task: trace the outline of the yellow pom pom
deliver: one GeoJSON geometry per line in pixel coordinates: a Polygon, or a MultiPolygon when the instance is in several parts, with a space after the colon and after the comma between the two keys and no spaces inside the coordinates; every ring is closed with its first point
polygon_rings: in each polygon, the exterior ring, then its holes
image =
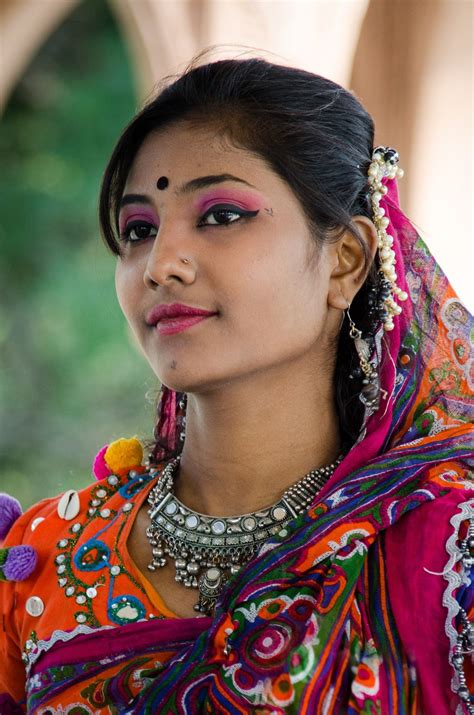
{"type": "Polygon", "coordinates": [[[141,465],[143,458],[143,449],[141,444],[137,438],[126,439],[122,438],[111,443],[106,450],[104,457],[106,463],[113,473],[119,475],[123,475],[132,469],[141,465]]]}

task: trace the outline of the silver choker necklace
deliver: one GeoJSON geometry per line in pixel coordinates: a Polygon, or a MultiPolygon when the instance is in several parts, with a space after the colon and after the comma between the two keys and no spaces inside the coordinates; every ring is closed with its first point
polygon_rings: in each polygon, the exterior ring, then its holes
{"type": "Polygon", "coordinates": [[[311,471],[285,491],[281,498],[272,506],[239,516],[221,517],[204,515],[185,506],[173,493],[174,480],[181,456],[169,462],[163,470],[157,483],[148,496],[149,512],[151,523],[146,532],[152,549],[152,560],[148,566],[151,572],[166,565],[168,556],[175,561],[176,581],[187,587],[200,590],[198,601],[194,607],[197,612],[208,615],[212,614],[216,601],[229,578],[238,572],[255,554],[262,543],[285,528],[289,521],[306,510],[342,460],[342,454],[336,461],[329,465],[311,471]]]}

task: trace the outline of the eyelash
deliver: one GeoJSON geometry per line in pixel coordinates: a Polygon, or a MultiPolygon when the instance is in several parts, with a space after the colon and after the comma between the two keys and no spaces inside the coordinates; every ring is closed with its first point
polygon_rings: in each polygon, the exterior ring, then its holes
{"type": "Polygon", "coordinates": [[[233,223],[236,223],[242,219],[255,217],[258,213],[258,211],[250,211],[239,208],[232,205],[224,205],[214,205],[206,211],[199,221],[198,227],[209,226],[227,226],[233,223]],[[207,218],[214,214],[236,214],[239,218],[235,220],[222,223],[209,224],[203,223],[207,218]]]}
{"type": "MultiPolygon", "coordinates": [[[[246,218],[254,218],[259,212],[258,210],[254,211],[249,211],[230,205],[215,205],[206,211],[199,220],[197,227],[202,228],[207,226],[218,227],[225,227],[238,222],[246,218]],[[236,220],[231,220],[221,223],[215,223],[211,224],[203,222],[208,218],[214,214],[233,214],[238,216],[236,220]]],[[[120,235],[121,240],[128,243],[135,243],[155,237],[156,233],[152,236],[139,237],[135,238],[131,238],[131,234],[134,229],[146,227],[157,232],[157,228],[149,222],[142,220],[134,220],[127,224],[124,230],[120,235]]]]}
{"type": "Polygon", "coordinates": [[[135,229],[141,227],[146,227],[153,230],[157,231],[156,227],[152,224],[144,220],[135,220],[128,223],[125,228],[120,235],[120,239],[126,243],[135,243],[156,236],[156,233],[152,236],[139,237],[135,238],[131,238],[130,233],[135,229]]]}

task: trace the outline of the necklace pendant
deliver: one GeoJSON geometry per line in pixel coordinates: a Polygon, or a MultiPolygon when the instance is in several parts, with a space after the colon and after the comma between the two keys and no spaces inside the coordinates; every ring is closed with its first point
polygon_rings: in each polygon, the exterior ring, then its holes
{"type": "Polygon", "coordinates": [[[276,534],[286,535],[285,529],[289,521],[305,511],[341,461],[342,455],[333,464],[311,471],[287,489],[277,503],[251,513],[226,517],[205,515],[186,507],[174,494],[174,479],[180,460],[180,455],[169,462],[162,471],[157,483],[148,496],[150,523],[146,532],[152,551],[152,560],[147,567],[154,572],[169,561],[174,561],[176,581],[185,587],[198,589],[199,597],[194,607],[197,612],[212,616],[217,601],[228,581],[247,563],[255,556],[261,545],[276,534]]]}
{"type": "Polygon", "coordinates": [[[210,567],[201,576],[198,581],[199,595],[198,603],[193,607],[196,611],[209,616],[213,614],[216,602],[226,582],[226,578],[224,572],[220,569],[216,567],[210,567]]]}

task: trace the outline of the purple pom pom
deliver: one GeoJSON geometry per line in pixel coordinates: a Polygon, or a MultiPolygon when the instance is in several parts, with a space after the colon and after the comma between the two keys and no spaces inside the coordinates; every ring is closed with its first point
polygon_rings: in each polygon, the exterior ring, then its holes
{"type": "Polygon", "coordinates": [[[0,493],[0,540],[3,540],[6,536],[14,522],[15,522],[22,513],[22,509],[20,503],[14,498],[4,493],[0,493]]]}
{"type": "Polygon", "coordinates": [[[19,581],[27,579],[35,569],[37,561],[37,554],[35,549],[28,545],[9,547],[7,558],[3,566],[3,571],[6,579],[12,581],[19,581]]]}

